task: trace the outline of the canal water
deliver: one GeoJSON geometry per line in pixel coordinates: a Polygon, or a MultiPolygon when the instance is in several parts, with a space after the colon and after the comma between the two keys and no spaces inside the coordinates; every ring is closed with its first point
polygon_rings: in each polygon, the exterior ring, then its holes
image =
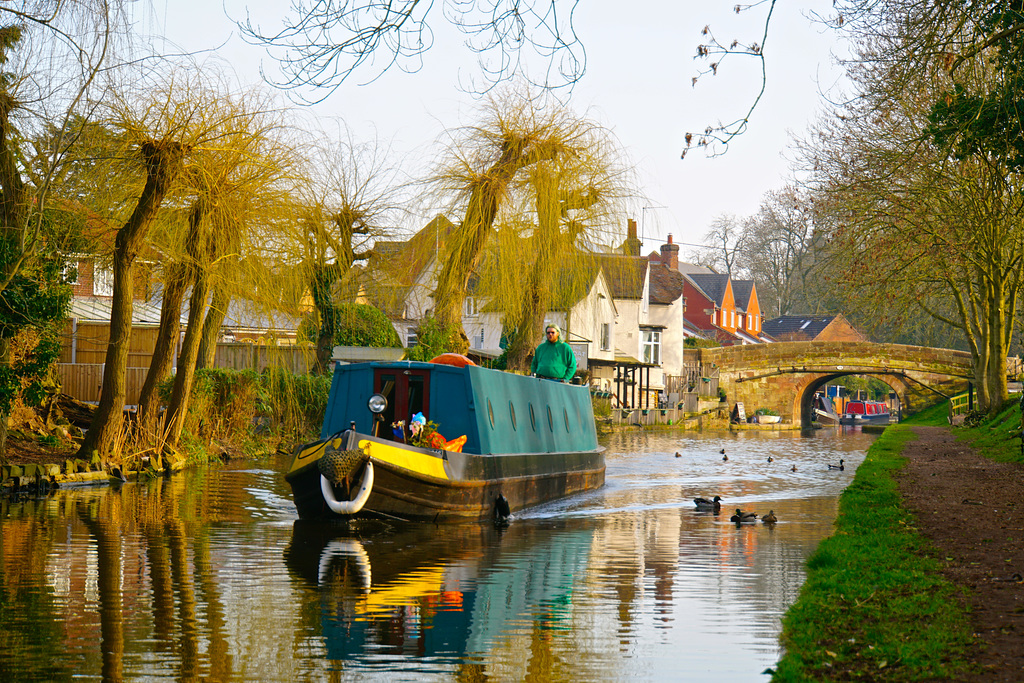
{"type": "Polygon", "coordinates": [[[801,589],[806,558],[832,529],[838,499],[874,437],[855,431],[822,430],[812,434],[782,432],[617,434],[608,438],[607,483],[601,490],[520,513],[503,531],[486,524],[441,526],[372,522],[346,527],[298,522],[282,474],[287,462],[237,463],[124,487],[59,492],[44,499],[2,502],[0,523],[0,680],[410,681],[491,680],[499,681],[768,680],[762,672],[780,659],[780,618],[801,589]],[[737,507],[762,514],[774,509],[779,523],[734,525],[728,519],[737,507]],[[697,512],[691,499],[718,494],[724,499],[721,513],[697,512]],[[845,471],[827,469],[843,457],[845,471]]]}

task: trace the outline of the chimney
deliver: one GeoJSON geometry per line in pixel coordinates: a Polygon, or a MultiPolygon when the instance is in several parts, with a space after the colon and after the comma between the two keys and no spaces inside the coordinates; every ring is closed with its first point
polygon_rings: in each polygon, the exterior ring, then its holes
{"type": "Polygon", "coordinates": [[[621,247],[624,254],[638,257],[640,253],[641,243],[637,236],[637,225],[635,219],[627,219],[627,238],[621,247]]]}
{"type": "Polygon", "coordinates": [[[667,243],[661,246],[661,263],[670,269],[674,270],[678,270],[678,256],[679,246],[673,243],[673,238],[670,233],[667,239],[667,243]]]}

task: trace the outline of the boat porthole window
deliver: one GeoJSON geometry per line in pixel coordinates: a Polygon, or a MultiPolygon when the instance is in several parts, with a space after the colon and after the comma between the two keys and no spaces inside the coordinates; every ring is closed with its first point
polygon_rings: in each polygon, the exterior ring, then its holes
{"type": "Polygon", "coordinates": [[[513,429],[516,430],[516,417],[514,405],[510,400],[509,406],[510,410],[510,415],[513,429]]]}
{"type": "Polygon", "coordinates": [[[536,432],[537,428],[536,427],[536,422],[534,409],[532,403],[528,403],[530,415],[531,423],[532,430],[536,432]]]}
{"type": "Polygon", "coordinates": [[[551,410],[549,405],[547,408],[547,415],[549,427],[549,431],[553,432],[553,419],[551,410]]]}
{"type": "Polygon", "coordinates": [[[569,432],[570,431],[569,422],[567,411],[563,409],[565,424],[567,432],[569,432]]]}
{"type": "Polygon", "coordinates": [[[495,425],[493,409],[490,399],[487,399],[487,407],[490,425],[493,430],[495,425]]]}

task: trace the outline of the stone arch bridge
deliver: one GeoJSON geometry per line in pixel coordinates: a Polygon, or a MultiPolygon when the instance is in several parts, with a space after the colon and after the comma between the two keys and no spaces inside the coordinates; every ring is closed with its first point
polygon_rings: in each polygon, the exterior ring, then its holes
{"type": "Polygon", "coordinates": [[[863,342],[825,342],[801,341],[701,349],[700,361],[706,367],[716,365],[719,371],[719,385],[726,393],[730,403],[743,402],[748,415],[760,408],[772,408],[782,416],[782,421],[809,426],[813,416],[812,395],[824,385],[844,376],[855,375],[872,375],[885,382],[898,394],[902,409],[912,414],[966,390],[973,377],[971,357],[968,352],[917,346],[863,342]]]}

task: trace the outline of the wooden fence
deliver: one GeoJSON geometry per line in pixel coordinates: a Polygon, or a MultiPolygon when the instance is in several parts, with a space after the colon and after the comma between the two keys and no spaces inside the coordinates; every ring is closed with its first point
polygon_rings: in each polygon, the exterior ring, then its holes
{"type": "MultiPolygon", "coordinates": [[[[63,393],[82,401],[95,403],[99,401],[105,365],[101,363],[77,364],[68,364],[62,363],[57,366],[63,393]]],[[[146,376],[148,372],[148,368],[131,367],[126,369],[126,405],[137,405],[146,376]]]]}
{"type": "MultiPolygon", "coordinates": [[[[266,346],[235,342],[218,344],[213,365],[217,368],[227,368],[239,370],[252,368],[261,371],[269,367],[281,367],[298,374],[307,373],[315,361],[312,349],[296,347],[266,346]]],[[[100,362],[78,363],[61,362],[57,365],[63,393],[83,401],[95,403],[99,401],[104,371],[104,365],[100,356],[100,362]]],[[[145,361],[145,367],[127,367],[126,372],[126,405],[137,405],[147,373],[151,356],[141,353],[130,356],[129,364],[145,361]]]]}

